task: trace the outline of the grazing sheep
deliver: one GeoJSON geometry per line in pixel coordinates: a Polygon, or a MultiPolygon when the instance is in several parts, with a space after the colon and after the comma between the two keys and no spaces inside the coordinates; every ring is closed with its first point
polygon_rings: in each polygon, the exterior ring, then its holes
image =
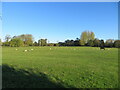
{"type": "Polygon", "coordinates": [[[24,52],[27,52],[29,50],[24,50],[24,52]]]}
{"type": "Polygon", "coordinates": [[[32,48],[31,50],[33,50],[32,48]]]}
{"type": "Polygon", "coordinates": [[[18,50],[17,48],[16,50],[18,50]]]}
{"type": "Polygon", "coordinates": [[[51,48],[50,49],[51,51],[51,48]]]}

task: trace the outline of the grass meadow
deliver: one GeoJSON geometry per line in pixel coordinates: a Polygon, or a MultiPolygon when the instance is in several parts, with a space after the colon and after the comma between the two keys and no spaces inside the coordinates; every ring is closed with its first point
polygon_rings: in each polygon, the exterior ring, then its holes
{"type": "Polygon", "coordinates": [[[117,88],[118,86],[118,49],[116,48],[106,48],[106,50],[100,50],[99,48],[95,47],[3,47],[2,50],[2,71],[3,76],[2,87],[5,88],[33,88],[84,88],[117,88]],[[30,50],[26,52],[23,51],[26,50],[30,50]]]}

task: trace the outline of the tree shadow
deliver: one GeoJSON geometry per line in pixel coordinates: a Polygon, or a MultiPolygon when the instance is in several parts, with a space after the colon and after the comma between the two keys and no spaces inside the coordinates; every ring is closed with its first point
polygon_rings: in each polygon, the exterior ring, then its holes
{"type": "MultiPolygon", "coordinates": [[[[9,66],[5,64],[3,64],[2,67],[2,86],[3,90],[5,88],[66,88],[64,83],[61,81],[60,81],[56,83],[50,80],[47,75],[41,72],[38,74],[35,73],[31,71],[26,70],[28,71],[21,69],[17,70],[13,67],[9,66]]],[[[74,87],[67,85],[67,87],[71,88],[75,88],[74,87]]]]}

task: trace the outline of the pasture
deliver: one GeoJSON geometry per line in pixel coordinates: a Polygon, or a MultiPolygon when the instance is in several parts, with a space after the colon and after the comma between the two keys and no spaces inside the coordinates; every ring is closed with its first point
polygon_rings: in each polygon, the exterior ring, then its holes
{"type": "Polygon", "coordinates": [[[100,50],[99,48],[95,47],[3,47],[2,50],[2,58],[3,80],[2,82],[3,88],[18,88],[16,87],[23,88],[57,88],[106,88],[117,88],[118,86],[118,49],[116,48],[111,48],[104,50],[100,50]]]}

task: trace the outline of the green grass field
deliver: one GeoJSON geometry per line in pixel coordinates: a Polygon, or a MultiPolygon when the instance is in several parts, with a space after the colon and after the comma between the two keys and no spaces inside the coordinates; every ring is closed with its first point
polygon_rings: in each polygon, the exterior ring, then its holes
{"type": "Polygon", "coordinates": [[[99,50],[99,48],[93,47],[18,47],[3,47],[2,50],[2,62],[3,68],[2,66],[3,72],[3,88],[9,88],[14,87],[12,88],[18,87],[23,88],[21,87],[30,88],[55,88],[53,87],[62,88],[117,88],[118,86],[118,49],[116,48],[112,48],[104,50],[99,50]],[[28,50],[33,49],[32,51],[24,52],[23,51],[27,49],[28,50]]]}

